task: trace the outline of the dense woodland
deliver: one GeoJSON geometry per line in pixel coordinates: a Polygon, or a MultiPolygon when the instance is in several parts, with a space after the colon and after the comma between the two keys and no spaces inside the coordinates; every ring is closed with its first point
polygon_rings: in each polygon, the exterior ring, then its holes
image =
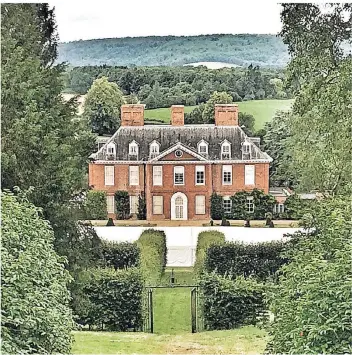
{"type": "Polygon", "coordinates": [[[197,62],[224,62],[246,67],[251,64],[263,67],[281,68],[285,66],[289,59],[287,48],[279,37],[272,35],[240,34],[235,35],[227,34],[214,34],[212,35],[190,36],[152,36],[148,37],[97,39],[91,40],[83,40],[59,44],[58,51],[58,62],[67,62],[73,66],[100,65],[115,65],[158,66],[162,65],[177,66],[197,62]]]}
{"type": "Polygon", "coordinates": [[[284,87],[285,70],[261,69],[257,66],[250,65],[246,68],[238,68],[208,69],[204,66],[200,67],[135,67],[131,68],[111,66],[99,66],[76,67],[70,70],[65,74],[66,90],[81,94],[85,94],[92,84],[94,80],[103,76],[107,77],[109,81],[116,83],[125,95],[132,95],[130,99],[136,99],[146,104],[148,108],[168,107],[173,104],[194,105],[207,101],[214,91],[227,92],[232,96],[234,101],[277,98],[282,99],[291,97],[290,90],[284,87]]]}

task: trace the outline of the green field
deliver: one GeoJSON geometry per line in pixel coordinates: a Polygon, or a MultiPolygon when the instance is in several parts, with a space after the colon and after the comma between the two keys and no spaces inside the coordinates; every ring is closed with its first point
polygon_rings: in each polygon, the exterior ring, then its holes
{"type": "MultiPolygon", "coordinates": [[[[240,112],[245,112],[251,114],[255,117],[255,128],[258,129],[262,128],[266,122],[271,120],[277,110],[289,110],[294,100],[254,100],[252,101],[248,101],[238,102],[240,112]]],[[[160,108],[158,109],[145,110],[145,119],[148,123],[148,121],[157,120],[166,123],[170,121],[171,112],[170,108],[160,108]]],[[[189,106],[185,108],[185,112],[189,112],[193,110],[196,106],[189,106]]]]}

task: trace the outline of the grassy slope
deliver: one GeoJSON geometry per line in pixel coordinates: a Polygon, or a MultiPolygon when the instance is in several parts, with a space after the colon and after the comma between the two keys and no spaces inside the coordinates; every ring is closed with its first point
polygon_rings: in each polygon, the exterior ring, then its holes
{"type": "MultiPolygon", "coordinates": [[[[256,121],[255,126],[256,129],[259,129],[263,127],[265,123],[271,120],[277,110],[288,110],[292,104],[294,100],[254,100],[252,101],[238,102],[240,112],[241,111],[254,115],[256,121]]],[[[158,108],[160,109],[145,110],[145,119],[146,121],[154,119],[160,120],[166,123],[170,121],[171,112],[170,108],[158,108]]],[[[194,109],[195,106],[189,106],[185,108],[185,112],[189,112],[194,109]]]]}

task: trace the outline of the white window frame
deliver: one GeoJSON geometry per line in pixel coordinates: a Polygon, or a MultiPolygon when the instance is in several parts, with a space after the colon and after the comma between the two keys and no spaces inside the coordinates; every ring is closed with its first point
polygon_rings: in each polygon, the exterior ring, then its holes
{"type": "Polygon", "coordinates": [[[284,203],[277,203],[274,205],[274,209],[273,212],[276,213],[284,213],[285,209],[284,203]]]}
{"type": "MultiPolygon", "coordinates": [[[[205,166],[203,165],[196,165],[195,168],[195,185],[205,185],[205,166]],[[202,182],[198,182],[198,173],[203,174],[203,180],[202,182]]],[[[200,178],[199,181],[201,180],[200,178]]]]}
{"type": "Polygon", "coordinates": [[[153,186],[162,186],[163,182],[163,167],[161,166],[153,166],[153,186]]]}
{"type": "Polygon", "coordinates": [[[245,141],[242,146],[242,150],[243,154],[249,154],[250,152],[250,143],[246,141],[245,141]]]}
{"type": "Polygon", "coordinates": [[[195,198],[195,214],[200,215],[204,215],[205,213],[205,195],[196,195],[195,198]]]}
{"type": "Polygon", "coordinates": [[[153,207],[153,215],[162,215],[163,213],[163,196],[153,196],[153,201],[152,199],[153,207]],[[158,207],[159,209],[159,210],[157,209],[158,207]]]}
{"type": "Polygon", "coordinates": [[[224,141],[221,146],[221,157],[222,161],[224,159],[231,159],[231,143],[227,141],[224,141]],[[225,152],[225,147],[228,148],[228,151],[225,152]],[[228,156],[225,156],[226,155],[228,156]]]}
{"type": "Polygon", "coordinates": [[[107,213],[110,214],[114,214],[115,212],[115,200],[114,195],[107,195],[106,197],[107,209],[107,213]]]}
{"type": "Polygon", "coordinates": [[[225,214],[230,214],[232,211],[232,201],[230,196],[224,196],[223,199],[223,207],[225,214]],[[225,206],[227,203],[228,201],[229,203],[229,212],[225,206]]]}
{"type": "Polygon", "coordinates": [[[254,210],[255,206],[253,200],[254,200],[253,196],[247,196],[246,201],[246,209],[248,213],[254,213],[254,210]]]}
{"type": "Polygon", "coordinates": [[[255,165],[245,165],[245,185],[255,185],[255,165]]]}
{"type": "Polygon", "coordinates": [[[136,141],[132,141],[129,145],[129,155],[132,156],[136,156],[138,157],[139,150],[138,145],[136,141]]]}
{"type": "Polygon", "coordinates": [[[129,197],[130,201],[130,214],[137,214],[138,212],[138,196],[134,195],[130,195],[129,197]]]}
{"type": "Polygon", "coordinates": [[[199,154],[203,154],[207,155],[208,153],[208,143],[202,139],[199,143],[198,141],[198,152],[199,154]],[[204,153],[203,151],[202,153],[201,148],[203,148],[204,146],[205,150],[204,153]]]}
{"type": "Polygon", "coordinates": [[[185,179],[184,166],[175,166],[174,169],[174,185],[176,185],[180,186],[185,185],[185,179]],[[176,174],[182,174],[182,183],[177,182],[176,184],[176,174]]]}
{"type": "Polygon", "coordinates": [[[139,166],[137,165],[132,165],[130,166],[129,167],[129,185],[132,186],[139,186],[139,166]]]}
{"type": "Polygon", "coordinates": [[[111,142],[107,144],[107,154],[111,154],[115,155],[116,153],[116,146],[114,142],[111,142]]]}
{"type": "Polygon", "coordinates": [[[233,171],[232,173],[233,168],[232,165],[223,165],[222,168],[222,184],[225,185],[232,185],[232,180],[233,171]],[[225,181],[225,173],[230,173],[230,181],[225,181]]]}
{"type": "Polygon", "coordinates": [[[104,180],[105,186],[114,186],[115,183],[114,178],[115,166],[113,165],[106,165],[104,168],[104,180]]]}
{"type": "Polygon", "coordinates": [[[153,158],[159,155],[159,150],[160,146],[159,143],[154,140],[150,145],[150,157],[153,158]]]}

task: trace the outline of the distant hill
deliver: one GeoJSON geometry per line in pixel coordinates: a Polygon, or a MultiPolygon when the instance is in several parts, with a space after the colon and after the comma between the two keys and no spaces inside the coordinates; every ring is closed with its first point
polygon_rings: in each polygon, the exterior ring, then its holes
{"type": "Polygon", "coordinates": [[[134,37],[87,40],[83,40],[59,44],[59,62],[67,62],[73,66],[101,65],[132,66],[178,66],[192,63],[205,62],[219,62],[240,66],[257,65],[268,68],[281,68],[287,65],[289,57],[286,46],[281,39],[273,35],[240,34],[236,35],[222,34],[191,36],[134,37]]]}

